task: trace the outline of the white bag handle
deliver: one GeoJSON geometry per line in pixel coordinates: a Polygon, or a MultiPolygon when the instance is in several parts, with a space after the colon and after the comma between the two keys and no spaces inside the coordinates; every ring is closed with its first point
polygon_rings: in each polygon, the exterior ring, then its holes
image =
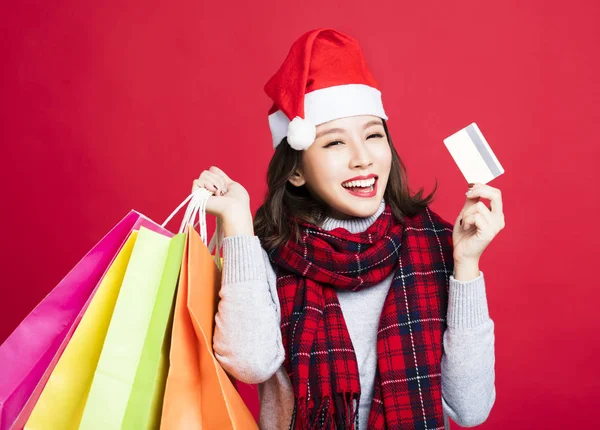
{"type": "Polygon", "coordinates": [[[221,221],[217,217],[216,230],[208,244],[207,240],[206,211],[206,203],[213,193],[205,188],[197,188],[175,209],[162,225],[163,228],[184,205],[189,202],[178,233],[184,233],[188,225],[192,224],[195,228],[200,224],[200,235],[202,240],[211,254],[216,245],[216,251],[213,257],[217,267],[221,270],[222,268],[220,255],[221,251],[223,236],[221,221]],[[193,224],[198,216],[198,223],[193,224]]]}

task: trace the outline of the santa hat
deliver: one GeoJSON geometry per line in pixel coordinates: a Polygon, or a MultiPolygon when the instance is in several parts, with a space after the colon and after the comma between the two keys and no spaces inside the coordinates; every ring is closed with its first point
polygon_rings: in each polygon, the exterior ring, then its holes
{"type": "Polygon", "coordinates": [[[321,28],[306,32],[294,42],[283,64],[273,77],[266,83],[264,89],[268,96],[274,101],[268,113],[268,118],[275,149],[285,136],[291,147],[297,150],[305,150],[315,141],[317,125],[339,118],[360,115],[373,115],[387,120],[381,98],[381,93],[373,76],[367,66],[357,41],[351,37],[333,29],[321,28]]]}

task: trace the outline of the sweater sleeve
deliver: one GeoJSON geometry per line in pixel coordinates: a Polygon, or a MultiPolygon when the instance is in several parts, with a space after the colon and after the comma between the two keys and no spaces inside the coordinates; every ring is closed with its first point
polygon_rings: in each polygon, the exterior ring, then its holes
{"type": "Polygon", "coordinates": [[[219,295],[220,299],[215,317],[215,326],[213,344],[215,356],[226,371],[240,381],[251,384],[261,383],[270,378],[282,365],[285,355],[281,337],[279,308],[275,285],[275,275],[257,236],[239,235],[223,238],[223,260],[222,283],[219,295]]]}
{"type": "Polygon", "coordinates": [[[483,272],[480,271],[479,277],[469,281],[458,281],[450,275],[447,321],[447,327],[443,336],[444,353],[442,357],[442,399],[444,411],[457,423],[465,428],[482,424],[487,418],[495,401],[496,394],[495,387],[494,322],[489,317],[483,272]]]}

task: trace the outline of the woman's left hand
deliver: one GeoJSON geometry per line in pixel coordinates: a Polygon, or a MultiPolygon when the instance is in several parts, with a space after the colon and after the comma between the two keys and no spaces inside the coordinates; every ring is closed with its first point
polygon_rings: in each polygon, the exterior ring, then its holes
{"type": "Polygon", "coordinates": [[[455,264],[478,263],[483,252],[492,240],[505,226],[501,193],[499,189],[480,183],[476,183],[469,190],[465,204],[456,220],[453,230],[453,253],[455,264]],[[479,199],[484,198],[490,200],[491,210],[479,199]]]}

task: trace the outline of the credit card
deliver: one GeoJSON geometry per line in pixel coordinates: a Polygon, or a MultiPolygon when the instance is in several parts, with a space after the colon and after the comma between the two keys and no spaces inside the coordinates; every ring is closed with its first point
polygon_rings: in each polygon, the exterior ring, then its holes
{"type": "Polygon", "coordinates": [[[504,170],[476,123],[474,122],[448,137],[443,141],[449,152],[468,183],[482,183],[486,184],[490,181],[504,173],[504,170]]]}

